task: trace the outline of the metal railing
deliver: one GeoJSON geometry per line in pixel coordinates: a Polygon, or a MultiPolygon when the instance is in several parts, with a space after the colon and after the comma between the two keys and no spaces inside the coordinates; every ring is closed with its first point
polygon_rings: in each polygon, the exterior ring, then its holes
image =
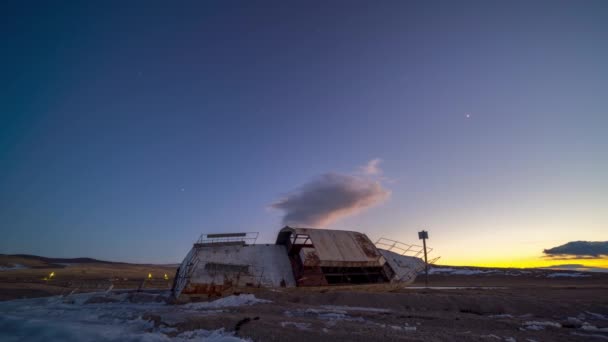
{"type": "Polygon", "coordinates": [[[248,245],[254,245],[260,232],[242,232],[240,233],[231,233],[213,234],[209,234],[203,233],[199,238],[196,243],[199,244],[212,244],[216,243],[237,242],[242,242],[248,245]]]}
{"type": "MultiPolygon", "coordinates": [[[[390,251],[397,254],[415,257],[418,257],[424,253],[424,246],[406,244],[398,241],[382,237],[376,241],[375,246],[378,248],[390,251]]],[[[430,253],[433,249],[427,246],[427,254],[430,253]]]]}

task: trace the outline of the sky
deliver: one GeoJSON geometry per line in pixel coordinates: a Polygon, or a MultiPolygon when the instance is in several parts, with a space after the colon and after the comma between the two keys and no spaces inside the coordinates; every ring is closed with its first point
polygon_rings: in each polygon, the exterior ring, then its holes
{"type": "Polygon", "coordinates": [[[572,264],[608,267],[607,252],[543,253],[573,241],[608,241],[608,26],[608,2],[599,1],[206,1],[2,2],[0,12],[0,254],[22,253],[58,257],[88,257],[129,262],[178,263],[201,233],[260,231],[258,242],[273,243],[279,228],[292,224],[361,231],[374,240],[383,237],[418,244],[417,230],[428,230],[432,256],[440,256],[441,264],[521,267],[572,264]]]}

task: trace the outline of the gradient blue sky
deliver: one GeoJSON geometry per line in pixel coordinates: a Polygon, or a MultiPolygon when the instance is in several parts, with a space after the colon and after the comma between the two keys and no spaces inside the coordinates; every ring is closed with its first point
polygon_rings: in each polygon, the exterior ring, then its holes
{"type": "Polygon", "coordinates": [[[573,240],[608,240],[608,3],[604,1],[276,1],[156,2],[152,1],[42,2],[7,1],[0,4],[0,231],[0,253],[27,253],[61,257],[84,256],[136,262],[178,262],[201,232],[261,231],[260,241],[272,242],[281,224],[281,212],[268,207],[290,191],[324,172],[351,173],[371,159],[381,158],[386,188],[393,192],[388,202],[334,223],[330,227],[365,231],[373,239],[382,236],[416,242],[416,231],[425,226],[431,233],[431,244],[446,263],[509,262],[573,240]]]}

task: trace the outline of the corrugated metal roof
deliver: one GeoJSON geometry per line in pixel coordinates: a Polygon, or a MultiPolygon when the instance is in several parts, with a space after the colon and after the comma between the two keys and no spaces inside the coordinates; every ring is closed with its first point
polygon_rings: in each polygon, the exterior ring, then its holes
{"type": "Polygon", "coordinates": [[[281,230],[277,239],[277,244],[287,244],[288,239],[292,234],[301,235],[308,235],[314,247],[322,266],[336,266],[357,267],[378,266],[381,255],[368,237],[364,234],[352,231],[348,231],[306,228],[298,228],[286,227],[281,230]]]}

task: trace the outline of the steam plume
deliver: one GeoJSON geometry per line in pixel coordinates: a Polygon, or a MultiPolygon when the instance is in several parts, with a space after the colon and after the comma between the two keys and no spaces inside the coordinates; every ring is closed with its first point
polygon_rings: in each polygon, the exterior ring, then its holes
{"type": "MultiPolygon", "coordinates": [[[[353,215],[382,202],[389,198],[391,192],[384,188],[380,182],[367,176],[359,176],[335,173],[326,173],[301,186],[296,190],[290,193],[284,198],[270,206],[284,211],[283,224],[295,226],[324,227],[344,217],[353,215]]],[[[378,167],[379,160],[368,163],[372,172],[367,172],[368,175],[381,173],[378,167]]]]}

